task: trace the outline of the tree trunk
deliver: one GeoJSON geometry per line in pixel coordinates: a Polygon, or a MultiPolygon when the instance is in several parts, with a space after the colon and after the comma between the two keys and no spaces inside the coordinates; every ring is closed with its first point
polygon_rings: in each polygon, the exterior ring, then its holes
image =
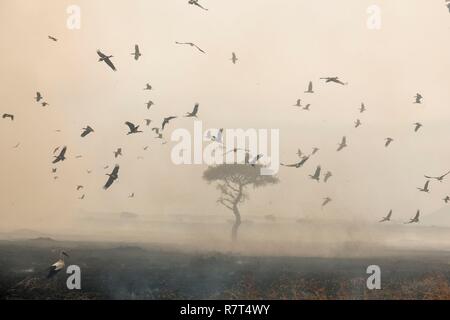
{"type": "Polygon", "coordinates": [[[234,205],[233,208],[233,213],[235,217],[235,221],[232,228],[232,235],[231,233],[232,242],[235,243],[237,242],[238,231],[239,227],[241,224],[241,216],[238,208],[237,205],[234,205]]]}

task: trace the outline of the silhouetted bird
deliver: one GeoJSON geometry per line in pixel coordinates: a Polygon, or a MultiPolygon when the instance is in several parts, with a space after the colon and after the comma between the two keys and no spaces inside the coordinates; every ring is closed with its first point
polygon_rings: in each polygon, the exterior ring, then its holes
{"type": "Polygon", "coordinates": [[[55,156],[55,158],[52,163],[57,163],[61,161],[64,161],[66,159],[65,156],[67,149],[67,148],[65,145],[60,152],[58,156],[55,156]]]}
{"type": "Polygon", "coordinates": [[[332,173],[329,171],[325,174],[324,179],[325,184],[328,180],[328,179],[332,177],[332,173]]]}
{"type": "Polygon", "coordinates": [[[36,92],[36,95],[35,100],[38,102],[43,98],[40,92],[36,92]]]}
{"type": "Polygon", "coordinates": [[[410,219],[410,221],[408,222],[405,223],[407,224],[413,223],[417,223],[419,222],[420,210],[417,210],[417,212],[414,218],[410,219]]]}
{"type": "Polygon", "coordinates": [[[343,85],[347,85],[349,83],[345,83],[338,79],[340,78],[337,77],[324,77],[319,79],[323,79],[327,81],[324,82],[328,83],[332,82],[343,85]]]}
{"type": "Polygon", "coordinates": [[[390,221],[392,214],[392,210],[390,210],[387,216],[383,218],[378,222],[383,222],[390,221]]]}
{"type": "Polygon", "coordinates": [[[49,105],[48,103],[44,101],[44,102],[41,103],[42,106],[45,107],[49,105]]]}
{"type": "Polygon", "coordinates": [[[322,204],[322,208],[328,204],[328,203],[332,201],[332,199],[328,197],[324,198],[324,200],[322,204]]]}
{"type": "Polygon", "coordinates": [[[429,180],[427,181],[426,182],[423,188],[418,187],[417,189],[422,192],[424,192],[428,193],[430,191],[429,189],[429,185],[430,181],[429,180]]]}
{"type": "Polygon", "coordinates": [[[386,140],[385,144],[385,147],[388,147],[393,140],[393,139],[389,137],[384,139],[386,140]]]}
{"type": "Polygon", "coordinates": [[[130,194],[129,197],[130,198],[134,198],[134,192],[130,194]]]}
{"type": "Polygon", "coordinates": [[[199,109],[199,105],[197,102],[194,107],[192,112],[187,112],[185,117],[197,117],[198,109],[199,109]]]}
{"type": "Polygon", "coordinates": [[[413,103],[417,104],[421,104],[422,102],[423,96],[421,94],[417,93],[414,97],[415,98],[415,102],[413,103]]]}
{"type": "Polygon", "coordinates": [[[4,119],[9,118],[12,122],[14,119],[14,115],[10,114],[6,114],[6,113],[2,115],[3,120],[4,119]]]}
{"type": "Polygon", "coordinates": [[[57,168],[52,168],[52,173],[56,173],[57,172],[57,168]]]}
{"type": "Polygon", "coordinates": [[[280,163],[280,165],[287,167],[292,167],[299,168],[303,166],[309,158],[309,156],[304,156],[300,162],[292,164],[286,164],[280,163]]]}
{"type": "Polygon", "coordinates": [[[297,99],[296,104],[294,106],[298,107],[302,107],[301,103],[301,99],[297,99]]]}
{"type": "Polygon", "coordinates": [[[163,120],[162,124],[161,129],[164,130],[166,124],[168,124],[170,120],[177,118],[176,116],[168,116],[170,117],[165,117],[163,120]]]}
{"type": "Polygon", "coordinates": [[[145,119],[146,123],[146,126],[149,126],[152,121],[151,119],[145,119]]]}
{"type": "Polygon", "coordinates": [[[366,111],[366,108],[364,103],[361,103],[360,110],[359,108],[360,113],[364,113],[362,112],[366,111]]]}
{"type": "Polygon", "coordinates": [[[113,70],[116,71],[116,69],[114,65],[110,59],[110,58],[114,57],[112,55],[108,56],[104,54],[99,50],[97,50],[97,53],[100,57],[98,61],[101,62],[103,61],[104,62],[113,70]]]}
{"type": "Polygon", "coordinates": [[[434,177],[425,175],[426,178],[431,179],[435,179],[440,182],[442,182],[447,175],[450,174],[450,171],[440,176],[434,177]]]}
{"type": "Polygon", "coordinates": [[[113,170],[110,174],[105,174],[109,176],[109,177],[106,183],[103,188],[105,189],[105,190],[109,188],[118,177],[119,165],[115,165],[115,166],[113,170]]]}
{"type": "Polygon", "coordinates": [[[203,7],[203,6],[198,3],[198,0],[189,0],[188,3],[192,5],[194,5],[206,11],[209,9],[203,7]]]}
{"type": "Polygon", "coordinates": [[[150,109],[151,106],[154,105],[153,101],[150,100],[146,103],[147,109],[150,109]]]}
{"type": "Polygon", "coordinates": [[[79,184],[76,188],[77,192],[78,191],[84,188],[84,186],[80,185],[79,184]]]}
{"type": "Polygon", "coordinates": [[[49,39],[55,42],[59,40],[58,39],[54,37],[49,35],[48,38],[49,39]]]}
{"type": "Polygon", "coordinates": [[[123,149],[119,148],[117,150],[113,152],[115,156],[116,159],[118,156],[122,156],[122,150],[123,149]]]}
{"type": "Polygon", "coordinates": [[[127,121],[127,122],[124,123],[129,127],[129,132],[126,134],[128,135],[143,132],[138,130],[139,129],[139,125],[137,125],[137,126],[132,123],[127,121]]]}
{"type": "Polygon", "coordinates": [[[418,123],[414,123],[415,127],[414,131],[417,132],[422,126],[422,124],[417,122],[418,123]]]}
{"type": "Polygon", "coordinates": [[[152,90],[152,86],[148,83],[147,83],[145,88],[142,90],[152,90]]]}
{"type": "Polygon", "coordinates": [[[83,132],[81,133],[81,137],[84,137],[88,135],[90,133],[95,131],[89,126],[85,126],[87,127],[83,128],[83,132]]]}
{"type": "Polygon", "coordinates": [[[85,194],[82,195],[82,196],[77,199],[82,200],[85,198],[85,194]]]}
{"type": "Polygon", "coordinates": [[[303,107],[303,110],[309,111],[310,109],[308,108],[312,105],[311,104],[307,104],[307,105],[303,107]]]}
{"type": "Polygon", "coordinates": [[[312,151],[311,155],[313,155],[319,151],[319,148],[314,147],[312,151]]]}
{"type": "Polygon", "coordinates": [[[339,151],[346,147],[347,147],[346,137],[344,136],[342,139],[341,143],[339,144],[337,145],[339,145],[337,151],[339,151]]]}
{"type": "Polygon", "coordinates": [[[161,133],[159,128],[155,127],[151,129],[153,130],[151,131],[154,131],[155,132],[157,136],[154,138],[157,138],[162,139],[163,137],[162,133],[161,133]]]}
{"type": "Polygon", "coordinates": [[[137,61],[142,54],[141,54],[139,50],[139,47],[136,43],[135,47],[135,51],[132,53],[130,54],[133,55],[135,60],[137,61]]]}
{"type": "Polygon", "coordinates": [[[448,196],[447,196],[442,200],[446,203],[450,202],[450,197],[448,196]]]}
{"type": "Polygon", "coordinates": [[[318,183],[320,180],[321,167],[319,164],[316,169],[314,174],[313,175],[309,175],[310,178],[317,181],[318,183]]]}
{"type": "Polygon", "coordinates": [[[231,60],[233,64],[237,64],[236,63],[238,59],[235,53],[233,52],[232,51],[232,56],[231,60]]]}
{"type": "Polygon", "coordinates": [[[308,87],[307,91],[304,92],[306,93],[314,93],[313,89],[313,85],[312,81],[310,81],[308,87]]]}
{"type": "Polygon", "coordinates": [[[194,43],[190,42],[175,42],[176,44],[183,45],[188,45],[192,47],[194,47],[198,50],[203,53],[207,53],[206,52],[196,45],[194,43]]]}
{"type": "Polygon", "coordinates": [[[360,120],[361,119],[357,119],[355,122],[355,128],[357,128],[362,124],[360,120]]]}

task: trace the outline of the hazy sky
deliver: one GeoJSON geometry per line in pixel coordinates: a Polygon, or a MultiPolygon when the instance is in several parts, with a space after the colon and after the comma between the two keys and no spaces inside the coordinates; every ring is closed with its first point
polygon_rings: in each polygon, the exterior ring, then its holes
{"type": "MultiPolygon", "coordinates": [[[[169,156],[173,142],[162,146],[142,120],[149,117],[159,124],[163,116],[185,114],[198,101],[204,128],[280,128],[281,162],[297,162],[297,147],[308,153],[314,146],[321,149],[302,169],[280,168],[278,185],[251,192],[250,199],[242,208],[242,215],[273,214],[280,217],[324,217],[376,221],[392,207],[400,219],[408,219],[420,208],[426,215],[442,207],[444,195],[450,194],[450,181],[431,184],[432,194],[421,193],[415,188],[424,185],[424,174],[438,175],[450,170],[450,151],[446,141],[450,134],[449,39],[450,15],[444,1],[286,0],[282,1],[254,0],[200,1],[209,11],[189,5],[187,0],[159,1],[111,1],[1,0],[0,5],[0,79],[1,113],[14,113],[16,121],[0,120],[0,141],[2,163],[0,167],[1,229],[57,227],[69,227],[85,212],[133,212],[148,217],[171,214],[203,215],[215,214],[229,220],[232,214],[216,204],[218,190],[202,181],[203,165],[173,165],[169,156]],[[52,150],[59,145],[68,145],[68,160],[58,165],[58,180],[54,181],[51,171],[52,150]],[[120,178],[108,192],[101,189],[106,180],[104,166],[116,163],[121,165],[120,178]],[[81,7],[81,30],[68,30],[66,9],[71,3],[81,7]],[[381,30],[369,30],[366,25],[368,7],[373,4],[381,6],[381,30]],[[308,177],[319,164],[334,174],[327,184],[312,181],[308,177]],[[97,49],[112,55],[118,71],[113,73],[104,63],[98,63],[97,49]],[[124,121],[140,123],[145,133],[128,136],[124,121]],[[339,76],[350,85],[323,84],[319,77],[339,76]],[[189,47],[175,45],[175,41],[193,41],[206,51],[204,55],[189,47]],[[299,97],[311,105],[310,113],[291,107],[299,97]],[[50,105],[44,109],[32,99],[39,90],[50,105]],[[143,55],[137,63],[131,55],[135,44],[139,44],[143,55]],[[80,138],[81,129],[88,124],[96,131],[84,139],[80,138]],[[337,144],[345,134],[349,147],[337,154],[337,144]],[[315,95],[304,95],[309,80],[314,81],[315,95]],[[326,195],[334,199],[323,212],[319,206],[326,195]],[[422,105],[413,104],[413,97],[418,91],[425,97],[422,105]],[[124,156],[116,161],[112,151],[122,147],[124,156]],[[413,123],[419,121],[425,126],[417,133],[413,133],[413,123]],[[386,136],[396,139],[388,149],[383,146],[386,136]],[[230,62],[232,51],[240,58],[235,66],[230,62]],[[358,110],[361,101],[368,107],[362,116],[358,110]],[[150,92],[142,90],[148,81],[155,88],[150,92]],[[144,104],[150,99],[156,103],[149,111],[144,104]],[[353,125],[358,117],[364,125],[357,129],[353,125]],[[59,38],[58,43],[47,40],[48,34],[59,38]],[[81,193],[75,189],[79,183],[86,187],[81,193]],[[87,197],[82,201],[77,199],[83,192],[87,197]],[[127,199],[133,191],[136,198],[127,199]]],[[[177,119],[169,125],[166,136],[175,128],[193,129],[193,119],[177,119]]]]}

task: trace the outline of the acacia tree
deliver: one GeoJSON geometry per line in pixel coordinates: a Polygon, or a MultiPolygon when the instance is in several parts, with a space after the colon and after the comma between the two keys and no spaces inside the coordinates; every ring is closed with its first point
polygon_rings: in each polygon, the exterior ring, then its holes
{"type": "Polygon", "coordinates": [[[236,242],[239,228],[241,224],[241,214],[239,210],[239,205],[248,199],[247,187],[252,186],[256,188],[280,182],[277,177],[268,175],[261,175],[260,171],[261,167],[260,165],[237,164],[221,164],[223,165],[211,166],[206,169],[203,175],[203,179],[210,183],[216,182],[221,194],[217,202],[233,212],[235,219],[232,229],[231,236],[233,242],[236,242]]]}

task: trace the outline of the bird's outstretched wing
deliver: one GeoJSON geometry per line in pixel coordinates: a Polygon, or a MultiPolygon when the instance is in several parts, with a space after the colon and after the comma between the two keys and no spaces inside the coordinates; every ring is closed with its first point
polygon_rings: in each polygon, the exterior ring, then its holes
{"type": "Polygon", "coordinates": [[[107,65],[114,71],[116,71],[116,69],[114,65],[110,59],[108,58],[107,58],[104,60],[107,65]]]}
{"type": "Polygon", "coordinates": [[[111,176],[110,175],[106,183],[103,188],[106,190],[107,189],[111,186],[115,179],[111,176]]]}
{"type": "Polygon", "coordinates": [[[97,54],[103,59],[107,58],[108,57],[99,50],[97,50],[97,54]]]}
{"type": "Polygon", "coordinates": [[[136,129],[136,126],[132,123],[128,121],[124,123],[129,127],[130,131],[132,131],[136,129]]]}
{"type": "Polygon", "coordinates": [[[116,175],[116,177],[119,171],[119,165],[115,165],[115,166],[112,172],[112,175],[116,175]]]}

